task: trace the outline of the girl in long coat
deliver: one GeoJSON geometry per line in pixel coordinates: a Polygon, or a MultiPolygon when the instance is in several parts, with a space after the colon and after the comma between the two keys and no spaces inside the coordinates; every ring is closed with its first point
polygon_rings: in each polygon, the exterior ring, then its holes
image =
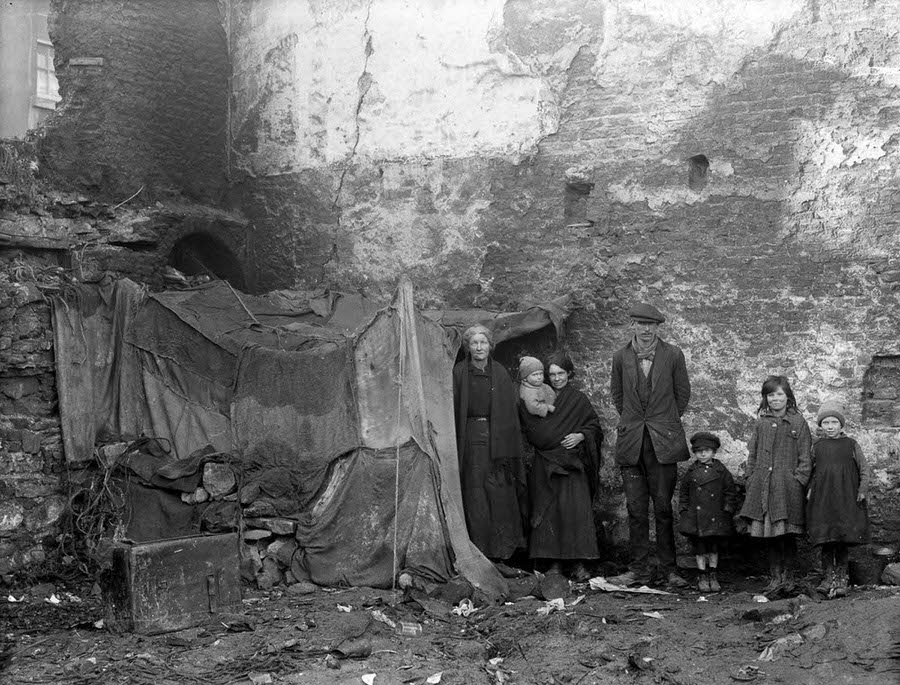
{"type": "Polygon", "coordinates": [[[824,575],[817,591],[829,597],[846,596],[848,588],[848,567],[849,547],[866,543],[869,539],[869,525],[866,502],[871,470],[858,443],[844,433],[845,418],[840,406],[832,402],[825,402],[817,413],[817,422],[824,436],[813,445],[812,475],[807,494],[807,521],[809,541],[820,549],[824,575]]]}
{"type": "Polygon", "coordinates": [[[796,536],[805,533],[805,489],[810,477],[812,437],[806,421],[799,413],[794,395],[787,378],[783,376],[769,376],[762,385],[758,419],[749,443],[746,473],[746,495],[740,516],[748,520],[748,531],[751,536],[765,539],[767,543],[770,569],[770,581],[765,590],[773,590],[788,580],[796,552],[796,536]]]}

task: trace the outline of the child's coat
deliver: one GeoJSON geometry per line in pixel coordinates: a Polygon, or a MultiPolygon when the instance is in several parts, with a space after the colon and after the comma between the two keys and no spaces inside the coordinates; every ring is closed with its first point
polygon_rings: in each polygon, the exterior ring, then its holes
{"type": "Polygon", "coordinates": [[[732,475],[724,464],[714,458],[707,466],[696,460],[690,464],[682,479],[679,494],[679,518],[678,531],[685,535],[695,537],[709,537],[728,536],[734,534],[733,514],[737,506],[737,492],[732,475]]]}

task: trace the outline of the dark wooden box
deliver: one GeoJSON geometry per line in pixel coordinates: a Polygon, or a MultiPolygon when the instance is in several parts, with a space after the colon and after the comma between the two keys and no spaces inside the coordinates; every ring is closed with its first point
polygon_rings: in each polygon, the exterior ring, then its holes
{"type": "Polygon", "coordinates": [[[231,612],[241,609],[241,598],[237,532],[219,535],[195,536],[135,544],[117,544],[113,550],[111,571],[104,578],[103,587],[107,611],[107,621],[111,629],[150,634],[174,631],[201,624],[218,612],[231,612]]]}

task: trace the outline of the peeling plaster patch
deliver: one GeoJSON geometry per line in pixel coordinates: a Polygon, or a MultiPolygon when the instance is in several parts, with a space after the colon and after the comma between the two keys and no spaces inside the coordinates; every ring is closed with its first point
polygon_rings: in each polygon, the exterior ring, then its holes
{"type": "Polygon", "coordinates": [[[865,161],[878,159],[886,155],[885,145],[886,145],[891,136],[890,132],[883,131],[880,136],[876,136],[866,138],[862,136],[855,138],[854,147],[853,151],[844,159],[844,164],[848,167],[852,167],[865,161]]]}
{"type": "MultiPolygon", "coordinates": [[[[256,174],[277,173],[344,162],[353,153],[372,159],[396,159],[408,157],[520,155],[558,125],[558,102],[549,81],[510,51],[496,53],[488,43],[502,16],[502,2],[416,3],[390,3],[373,0],[366,24],[367,7],[337,8],[326,5],[279,2],[241,9],[236,33],[244,38],[235,47],[233,129],[250,139],[256,130],[259,150],[248,155],[245,163],[256,174]],[[263,101],[259,84],[267,79],[263,49],[287,31],[304,36],[292,54],[296,70],[292,93],[283,88],[263,101]],[[297,142],[284,146],[267,134],[289,103],[299,125],[297,142]],[[369,92],[374,101],[358,114],[360,73],[369,73],[369,92]],[[366,42],[358,39],[367,32],[375,49],[366,63],[366,42]]],[[[564,62],[568,57],[564,49],[557,58],[564,62]]]]}
{"type": "Polygon", "coordinates": [[[734,170],[732,164],[728,161],[715,158],[710,161],[710,167],[709,172],[711,176],[728,177],[734,175],[734,170]]]}
{"type": "Polygon", "coordinates": [[[670,0],[630,0],[620,3],[620,10],[651,16],[655,22],[667,25],[669,29],[678,28],[700,34],[717,36],[727,29],[733,36],[735,42],[760,44],[772,36],[776,27],[807,7],[805,0],[715,0],[709,3],[677,2],[670,0]]]}
{"type": "Polygon", "coordinates": [[[596,0],[507,0],[503,6],[502,25],[489,42],[493,49],[513,55],[535,72],[547,76],[555,88],[563,85],[566,72],[580,49],[589,46],[595,54],[599,49],[602,41],[604,25],[605,4],[596,0]]]}

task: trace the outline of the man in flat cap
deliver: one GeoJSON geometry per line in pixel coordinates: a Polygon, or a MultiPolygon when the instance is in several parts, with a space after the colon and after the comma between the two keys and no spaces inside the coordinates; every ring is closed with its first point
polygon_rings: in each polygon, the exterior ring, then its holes
{"type": "Polygon", "coordinates": [[[688,583],[677,574],[672,500],[677,480],[677,462],[689,459],[689,454],[681,418],[688,405],[691,391],[683,351],[659,338],[658,328],[666,319],[654,305],[640,303],[631,308],[628,313],[631,320],[631,340],[614,354],[612,362],[611,394],[620,418],[617,429],[616,462],[621,468],[628,513],[631,559],[628,571],[611,579],[613,583],[626,586],[645,584],[651,581],[649,562],[649,504],[652,499],[654,509],[657,553],[662,578],[669,587],[684,587],[688,583]]]}

